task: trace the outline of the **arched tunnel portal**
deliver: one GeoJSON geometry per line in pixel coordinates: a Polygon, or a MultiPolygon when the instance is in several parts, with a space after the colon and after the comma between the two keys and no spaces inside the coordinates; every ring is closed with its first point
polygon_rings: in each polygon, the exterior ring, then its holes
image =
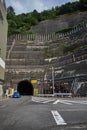
{"type": "Polygon", "coordinates": [[[33,85],[27,80],[23,80],[19,82],[17,86],[17,91],[22,95],[33,95],[33,85]]]}

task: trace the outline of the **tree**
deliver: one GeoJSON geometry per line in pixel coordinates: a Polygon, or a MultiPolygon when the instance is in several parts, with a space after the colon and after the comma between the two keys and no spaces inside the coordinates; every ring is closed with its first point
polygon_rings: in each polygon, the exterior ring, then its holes
{"type": "Polygon", "coordinates": [[[15,16],[16,18],[14,10],[12,6],[9,6],[7,9],[7,13],[8,27],[8,35],[14,34],[15,29],[17,25],[15,21],[15,16]]]}
{"type": "Polygon", "coordinates": [[[80,10],[87,10],[87,0],[80,0],[79,4],[80,10]]]}
{"type": "Polygon", "coordinates": [[[7,19],[14,19],[15,15],[15,14],[14,10],[12,6],[9,6],[7,9],[7,19]]]}
{"type": "Polygon", "coordinates": [[[33,17],[37,19],[37,21],[41,21],[41,17],[40,13],[37,12],[37,10],[33,10],[33,12],[31,14],[33,17]]]}
{"type": "MultiPolygon", "coordinates": [[[[59,16],[59,15],[72,13],[76,11],[80,11],[80,10],[82,11],[87,10],[87,0],[80,0],[78,1],[70,3],[71,2],[69,2],[65,4],[60,6],[61,7],[56,6],[55,8],[51,7],[53,8],[49,10],[44,10],[43,12],[39,13],[38,14],[37,10],[33,10],[33,12],[27,13],[25,14],[23,13],[19,15],[15,15],[15,12],[12,6],[9,6],[7,9],[7,14],[8,26],[9,24],[8,29],[8,33],[9,35],[17,33],[26,33],[30,31],[31,27],[31,26],[36,25],[40,22],[44,20],[54,19],[55,18],[59,16]]],[[[68,30],[63,30],[66,31],[68,30]]]]}

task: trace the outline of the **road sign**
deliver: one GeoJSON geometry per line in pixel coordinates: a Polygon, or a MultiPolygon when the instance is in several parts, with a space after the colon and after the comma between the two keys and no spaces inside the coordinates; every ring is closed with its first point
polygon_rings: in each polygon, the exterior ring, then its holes
{"type": "Polygon", "coordinates": [[[36,84],[38,81],[36,79],[32,79],[31,82],[32,84],[36,84]]]}

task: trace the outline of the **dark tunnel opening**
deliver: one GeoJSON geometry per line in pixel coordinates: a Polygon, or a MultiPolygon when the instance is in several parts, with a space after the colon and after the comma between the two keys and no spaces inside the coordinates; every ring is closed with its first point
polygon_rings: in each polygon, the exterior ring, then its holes
{"type": "Polygon", "coordinates": [[[21,81],[18,83],[17,90],[21,95],[33,95],[33,86],[28,80],[25,80],[21,81]]]}

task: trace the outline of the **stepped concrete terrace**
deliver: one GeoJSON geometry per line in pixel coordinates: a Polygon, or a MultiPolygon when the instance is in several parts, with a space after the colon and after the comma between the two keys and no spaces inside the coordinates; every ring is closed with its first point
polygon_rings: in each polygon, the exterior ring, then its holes
{"type": "Polygon", "coordinates": [[[38,78],[36,79],[40,79],[44,72],[44,68],[43,66],[44,62],[43,57],[43,49],[46,47],[42,45],[44,44],[42,43],[41,42],[39,46],[39,43],[36,43],[28,41],[24,42],[26,41],[16,41],[14,38],[13,42],[11,39],[10,43],[8,40],[7,54],[6,65],[6,77],[7,75],[6,80],[9,74],[9,80],[6,82],[11,82],[12,80],[13,84],[14,87],[16,83],[17,85],[17,81],[20,82],[18,81],[22,80],[26,78],[27,79],[33,77],[38,78]],[[12,45],[11,43],[12,41],[12,45]]]}
{"type": "MultiPolygon", "coordinates": [[[[55,39],[48,41],[39,41],[33,40],[35,41],[29,41],[29,39],[24,39],[24,41],[22,36],[22,40],[14,39],[13,40],[11,39],[8,40],[7,52],[6,67],[6,76],[5,78],[7,83],[12,82],[13,87],[17,86],[17,83],[22,80],[27,78],[28,80],[30,77],[34,77],[42,81],[46,72],[48,73],[49,68],[53,68],[51,67],[57,68],[58,74],[56,72],[57,77],[61,78],[67,76],[66,69],[67,66],[71,68],[72,69],[72,67],[70,67],[70,65],[74,67],[76,68],[75,72],[79,72],[76,74],[84,74],[82,68],[81,71],[78,71],[78,66],[77,68],[75,64],[79,63],[81,69],[83,61],[87,59],[87,49],[85,48],[86,47],[87,43],[87,28],[83,28],[78,32],[76,31],[75,33],[67,35],[62,35],[62,37],[57,37],[57,39],[55,39]],[[59,48],[59,47],[61,44],[66,46],[73,45],[74,47],[74,44],[77,45],[77,48],[81,47],[83,45],[85,45],[85,47],[83,48],[80,48],[80,50],[76,50],[75,52],[70,52],[70,53],[63,56],[59,56],[59,51],[63,53],[63,49],[59,48]],[[82,45],[80,44],[82,43],[82,45]]],[[[49,77],[51,77],[52,73],[50,70],[49,77]]],[[[74,73],[68,73],[72,76],[73,76],[74,73]]],[[[19,38],[17,35],[16,38],[19,38]]],[[[68,70],[68,72],[71,71],[71,70],[68,70]]],[[[86,64],[86,62],[83,63],[86,64]]]]}

